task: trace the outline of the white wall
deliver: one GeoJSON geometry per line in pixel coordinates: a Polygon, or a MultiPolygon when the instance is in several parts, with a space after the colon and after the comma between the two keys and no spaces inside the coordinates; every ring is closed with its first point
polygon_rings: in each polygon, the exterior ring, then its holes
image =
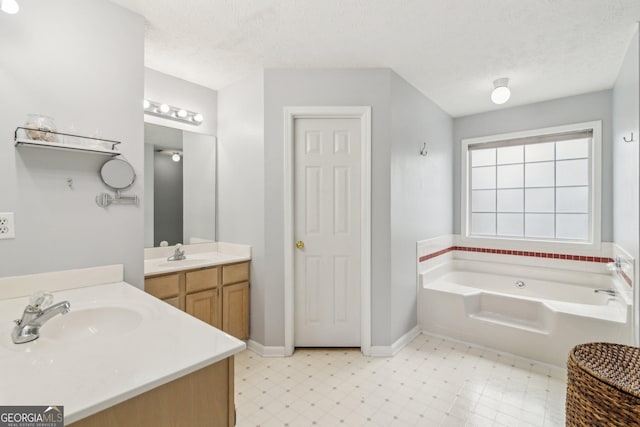
{"type": "Polygon", "coordinates": [[[184,232],[183,243],[196,243],[200,241],[215,241],[215,209],[216,199],[215,195],[216,181],[216,137],[188,132],[183,132],[183,210],[184,232]]]}
{"type": "Polygon", "coordinates": [[[391,205],[391,304],[392,319],[391,342],[395,341],[417,324],[416,241],[451,233],[453,225],[452,215],[453,199],[452,193],[453,135],[453,119],[420,92],[395,73],[391,71],[391,205]],[[424,141],[427,145],[428,155],[423,158],[419,153],[424,141]]]}
{"type": "Polygon", "coordinates": [[[265,251],[265,240],[264,129],[264,73],[259,72],[218,92],[219,117],[218,140],[217,235],[219,241],[249,244],[252,248],[251,277],[251,321],[250,330],[252,340],[265,344],[265,308],[266,279],[268,266],[265,251]]]}
{"type": "Polygon", "coordinates": [[[510,108],[458,118],[454,119],[454,161],[453,165],[454,197],[454,233],[460,233],[460,156],[461,139],[483,136],[563,125],[602,119],[602,241],[613,241],[612,192],[613,188],[612,145],[612,119],[611,90],[602,91],[510,108]]]}
{"type": "MultiPolygon", "coordinates": [[[[638,31],[636,31],[632,38],[615,84],[613,90],[613,193],[613,241],[625,249],[636,259],[634,283],[639,283],[638,264],[640,233],[639,229],[640,213],[639,151],[640,129],[640,51],[638,31]],[[635,141],[631,143],[624,142],[623,137],[629,139],[633,131],[635,141]]],[[[638,309],[636,307],[635,330],[636,345],[639,341],[638,309]]],[[[635,301],[638,305],[638,286],[635,288],[635,301]]]]}
{"type": "Polygon", "coordinates": [[[20,1],[21,11],[16,15],[0,14],[0,133],[5,137],[0,149],[0,212],[16,212],[16,240],[0,240],[0,276],[18,275],[118,263],[125,264],[125,281],[143,287],[143,206],[117,205],[104,209],[96,205],[95,196],[106,189],[97,173],[105,158],[88,154],[14,147],[11,140],[15,128],[23,124],[28,113],[46,114],[54,118],[59,130],[91,135],[97,132],[104,137],[122,141],[121,151],[140,177],[127,193],[143,196],[143,112],[141,102],[143,95],[143,49],[144,23],[142,18],[105,0],[20,1]],[[67,187],[67,178],[73,179],[73,188],[67,187]]]}
{"type": "Polygon", "coordinates": [[[166,103],[170,105],[201,113],[204,119],[201,125],[197,126],[177,121],[149,115],[144,115],[144,121],[150,123],[171,127],[192,132],[201,133],[215,136],[217,132],[217,92],[199,85],[144,67],[144,97],[149,100],[166,103]]]}

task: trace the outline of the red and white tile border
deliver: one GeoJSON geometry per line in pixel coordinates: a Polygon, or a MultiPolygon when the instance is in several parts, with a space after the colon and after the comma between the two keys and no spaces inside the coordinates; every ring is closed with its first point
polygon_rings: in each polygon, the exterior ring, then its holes
{"type": "Polygon", "coordinates": [[[542,252],[523,251],[500,249],[474,247],[462,246],[452,246],[436,252],[421,256],[419,259],[420,262],[426,261],[430,259],[451,251],[477,252],[484,253],[507,255],[526,256],[540,258],[546,258],[567,260],[593,262],[607,263],[615,260],[609,257],[600,257],[577,255],[542,252]]]}
{"type": "Polygon", "coordinates": [[[606,264],[614,261],[614,257],[620,255],[625,262],[620,275],[630,287],[633,283],[633,259],[624,249],[615,244],[608,242],[603,242],[599,253],[563,253],[519,250],[499,248],[472,246],[460,243],[460,235],[447,235],[417,242],[417,257],[418,273],[426,270],[441,262],[453,259],[483,260],[503,263],[528,265],[600,273],[608,272],[606,264]]]}

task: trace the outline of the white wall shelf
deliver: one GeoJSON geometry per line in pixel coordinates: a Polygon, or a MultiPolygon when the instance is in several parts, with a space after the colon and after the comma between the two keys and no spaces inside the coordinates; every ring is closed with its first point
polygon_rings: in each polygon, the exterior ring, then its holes
{"type": "Polygon", "coordinates": [[[121,142],[110,140],[56,132],[40,130],[35,131],[52,135],[55,139],[62,138],[63,142],[58,142],[28,139],[25,132],[34,130],[21,127],[17,127],[14,133],[14,141],[16,147],[22,146],[27,147],[42,148],[69,151],[76,151],[92,153],[114,157],[122,154],[115,148],[121,142]],[[64,137],[73,138],[74,143],[70,143],[64,142],[64,137]],[[111,149],[98,146],[97,144],[110,145],[111,149]],[[23,134],[25,137],[19,137],[19,134],[23,134]]]}

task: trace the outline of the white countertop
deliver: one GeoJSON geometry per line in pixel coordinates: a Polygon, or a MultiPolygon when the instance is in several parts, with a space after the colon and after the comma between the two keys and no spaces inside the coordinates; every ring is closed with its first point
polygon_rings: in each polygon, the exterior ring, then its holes
{"type": "Polygon", "coordinates": [[[0,403],[4,405],[64,405],[65,423],[71,423],[242,351],[246,347],[243,342],[123,282],[54,292],[54,303],[67,300],[71,303],[71,313],[55,317],[42,327],[39,339],[25,344],[14,345],[10,337],[14,319],[19,318],[28,302],[28,297],[0,300],[0,376],[4,385],[0,389],[0,403]]]}
{"type": "Polygon", "coordinates": [[[247,261],[251,259],[250,255],[241,255],[218,252],[204,252],[191,254],[187,252],[185,260],[175,261],[168,261],[167,257],[147,259],[144,260],[144,276],[149,276],[191,269],[207,267],[238,262],[247,261]]]}

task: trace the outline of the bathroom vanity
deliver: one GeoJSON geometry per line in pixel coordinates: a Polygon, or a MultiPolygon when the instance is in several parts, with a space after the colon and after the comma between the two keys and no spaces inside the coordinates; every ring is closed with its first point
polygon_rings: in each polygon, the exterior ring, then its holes
{"type": "Polygon", "coordinates": [[[249,338],[250,257],[247,246],[246,251],[221,252],[217,250],[205,252],[192,252],[196,250],[207,250],[207,246],[193,245],[185,247],[187,254],[186,260],[168,261],[166,257],[145,259],[145,291],[171,305],[243,341],[249,338]]]}
{"type": "Polygon", "coordinates": [[[90,426],[151,425],[158,426],[188,425],[209,426],[233,426],[235,422],[234,391],[234,355],[246,348],[244,343],[122,281],[122,265],[0,279],[0,346],[0,376],[8,386],[0,389],[0,402],[6,405],[64,405],[65,424],[79,427],[90,426]],[[39,339],[22,344],[13,344],[11,337],[13,319],[19,318],[33,292],[39,288],[53,293],[55,302],[70,301],[70,313],[52,318],[41,329],[39,339]]]}

